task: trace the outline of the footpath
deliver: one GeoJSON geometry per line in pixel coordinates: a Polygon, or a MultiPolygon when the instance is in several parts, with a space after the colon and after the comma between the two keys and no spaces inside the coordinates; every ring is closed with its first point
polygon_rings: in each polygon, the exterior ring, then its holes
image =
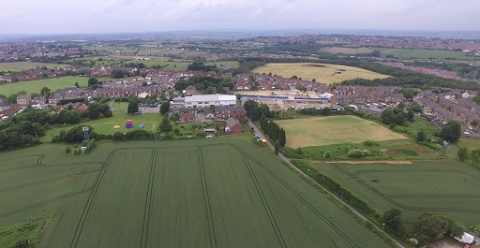
{"type": "MultiPolygon", "coordinates": [[[[398,247],[402,248],[406,248],[403,245],[398,242],[388,234],[372,222],[369,220],[359,212],[345,202],[334,194],[311,178],[297,167],[289,161],[290,160],[283,155],[284,154],[279,153],[278,156],[286,162],[293,168],[304,176],[309,179],[318,186],[320,187],[329,194],[348,208],[359,217],[364,220],[372,223],[378,231],[384,234],[389,237],[396,243],[398,247]]],[[[275,150],[275,148],[268,140],[265,136],[253,123],[249,118],[247,122],[247,123],[249,127],[254,128],[254,132],[260,139],[264,139],[267,140],[267,143],[269,147],[273,150],[275,150]]]]}

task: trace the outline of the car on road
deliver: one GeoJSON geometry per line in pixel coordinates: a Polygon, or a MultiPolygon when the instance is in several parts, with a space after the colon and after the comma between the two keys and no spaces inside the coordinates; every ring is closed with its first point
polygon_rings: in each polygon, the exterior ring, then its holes
{"type": "Polygon", "coordinates": [[[464,132],[465,135],[470,135],[470,133],[468,132],[464,132]]]}

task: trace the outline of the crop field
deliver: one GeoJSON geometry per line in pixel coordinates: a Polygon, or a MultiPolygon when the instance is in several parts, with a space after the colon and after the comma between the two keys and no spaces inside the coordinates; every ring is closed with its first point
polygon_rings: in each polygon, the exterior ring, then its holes
{"type": "Polygon", "coordinates": [[[329,176],[364,200],[371,206],[383,212],[393,207],[400,209],[407,225],[412,226],[416,217],[423,212],[432,212],[450,217],[456,221],[467,226],[477,224],[480,217],[478,185],[480,184],[480,171],[472,166],[459,162],[433,161],[413,161],[412,164],[353,164],[323,163],[313,164],[314,168],[329,176]]]}
{"type": "Polygon", "coordinates": [[[71,87],[75,86],[75,83],[78,82],[80,86],[88,86],[88,77],[64,76],[66,77],[40,79],[28,81],[22,81],[9,83],[5,83],[0,85],[0,94],[7,95],[13,94],[21,91],[25,91],[28,93],[39,93],[43,87],[48,87],[52,92],[58,89],[63,89],[66,87],[71,87]]]}
{"type": "Polygon", "coordinates": [[[458,52],[447,50],[439,50],[417,49],[389,49],[385,50],[381,49],[381,56],[383,57],[387,55],[392,55],[399,58],[423,58],[427,59],[431,58],[435,59],[439,59],[454,58],[463,60],[473,58],[464,55],[466,54],[462,52],[458,52]]]}
{"type": "Polygon", "coordinates": [[[337,47],[331,47],[327,48],[324,48],[320,49],[321,52],[325,52],[335,54],[369,54],[373,52],[373,50],[369,48],[355,48],[337,47]]]}
{"type": "Polygon", "coordinates": [[[357,79],[355,78],[372,79],[379,78],[381,79],[389,77],[385,75],[359,68],[349,66],[328,64],[310,63],[269,63],[264,66],[258,67],[252,71],[256,73],[270,73],[279,75],[286,78],[290,78],[294,75],[305,80],[309,80],[316,79],[317,82],[329,85],[333,83],[338,83],[346,80],[357,79]],[[344,70],[346,71],[339,71],[340,69],[344,70]],[[339,72],[342,74],[337,74],[339,72]]]}
{"type": "Polygon", "coordinates": [[[287,141],[286,146],[294,148],[301,147],[320,146],[343,143],[359,143],[368,140],[380,141],[389,140],[394,140],[407,139],[403,135],[396,133],[376,123],[353,116],[334,116],[332,117],[321,117],[302,119],[302,121],[294,120],[285,120],[275,121],[285,130],[287,137],[287,141]]]}
{"type": "Polygon", "coordinates": [[[0,71],[19,71],[31,69],[35,69],[36,67],[40,67],[47,66],[47,68],[62,68],[68,66],[68,64],[62,64],[44,63],[30,62],[26,61],[28,62],[18,62],[0,63],[0,71]]]}
{"type": "Polygon", "coordinates": [[[90,154],[78,156],[64,154],[64,146],[49,145],[3,153],[0,163],[0,203],[0,227],[24,221],[30,217],[42,214],[53,214],[40,243],[39,247],[180,247],[316,247],[333,247],[378,248],[386,246],[367,229],[354,220],[350,215],[340,209],[290,169],[245,140],[237,137],[224,137],[215,139],[191,141],[108,143],[98,147],[90,154]]]}

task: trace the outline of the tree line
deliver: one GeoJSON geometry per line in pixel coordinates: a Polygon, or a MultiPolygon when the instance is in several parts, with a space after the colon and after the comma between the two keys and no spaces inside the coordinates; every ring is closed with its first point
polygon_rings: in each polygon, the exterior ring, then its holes
{"type": "Polygon", "coordinates": [[[224,87],[228,87],[230,90],[234,90],[234,84],[231,78],[219,78],[209,77],[203,76],[205,77],[192,76],[186,80],[184,79],[179,80],[174,86],[175,90],[181,91],[185,90],[188,86],[193,85],[196,89],[198,91],[204,94],[223,93],[223,94],[228,93],[224,87]]]}
{"type": "Polygon", "coordinates": [[[275,141],[277,146],[283,147],[286,142],[286,135],[284,129],[274,122],[271,118],[278,116],[275,112],[269,110],[268,105],[264,104],[259,106],[257,102],[252,100],[245,101],[244,107],[246,112],[252,121],[259,121],[261,127],[263,131],[275,141]]]}

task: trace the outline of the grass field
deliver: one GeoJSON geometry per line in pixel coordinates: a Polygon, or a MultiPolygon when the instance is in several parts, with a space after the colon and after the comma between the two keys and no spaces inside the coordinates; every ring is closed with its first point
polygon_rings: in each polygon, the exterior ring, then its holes
{"type": "MultiPolygon", "coordinates": [[[[90,126],[94,128],[95,132],[103,134],[112,134],[118,131],[127,132],[133,129],[137,129],[140,124],[145,124],[143,130],[150,131],[156,131],[163,117],[159,114],[155,114],[131,115],[127,114],[128,103],[123,102],[121,103],[113,103],[111,107],[113,108],[113,116],[109,118],[100,117],[99,119],[94,120],[90,120],[86,119],[86,121],[82,122],[81,125],[86,126],[90,126]],[[135,127],[131,129],[127,129],[125,124],[126,120],[132,120],[134,126],[135,127]],[[115,124],[121,127],[118,129],[114,129],[115,124]]],[[[67,125],[49,130],[44,137],[40,137],[42,142],[50,142],[54,135],[59,135],[61,130],[67,131],[73,127],[80,124],[76,124],[74,125],[67,125]]]]}
{"type": "Polygon", "coordinates": [[[37,66],[40,67],[47,66],[47,68],[62,68],[68,66],[68,64],[60,64],[46,63],[26,62],[12,62],[8,63],[0,63],[0,71],[19,71],[31,69],[35,69],[37,66]]]}
{"type": "Polygon", "coordinates": [[[480,200],[477,186],[480,182],[480,171],[472,166],[459,162],[429,161],[413,161],[411,165],[405,164],[400,165],[386,164],[337,164],[323,163],[313,164],[313,167],[332,178],[367,202],[371,206],[383,212],[393,207],[399,208],[406,223],[411,227],[416,217],[423,212],[431,212],[448,216],[468,227],[474,224],[478,224],[480,213],[478,207],[480,200]]]}
{"type": "Polygon", "coordinates": [[[279,75],[286,78],[290,78],[295,75],[304,80],[309,80],[316,79],[317,82],[324,83],[328,85],[330,84],[358,78],[370,79],[381,78],[379,79],[387,78],[388,76],[380,74],[360,68],[340,65],[309,63],[269,63],[264,66],[258,67],[252,71],[256,73],[270,73],[279,75]],[[343,69],[347,71],[341,71],[342,74],[335,74],[339,69],[343,69]],[[325,67],[318,67],[323,66],[325,67]]]}
{"type": "Polygon", "coordinates": [[[1,154],[0,169],[0,226],[22,223],[31,216],[48,213],[54,214],[38,247],[173,247],[320,247],[333,247],[378,248],[387,246],[371,233],[290,169],[243,138],[231,136],[205,140],[164,142],[128,142],[103,144],[90,154],[81,156],[65,155],[65,145],[45,145],[1,154]]]}
{"type": "Polygon", "coordinates": [[[428,59],[430,58],[437,59],[454,58],[458,59],[467,60],[472,59],[472,57],[465,56],[465,53],[446,50],[439,50],[417,49],[388,49],[381,52],[381,56],[383,57],[387,55],[392,55],[396,57],[403,58],[424,58],[428,59]]]}
{"type": "Polygon", "coordinates": [[[294,120],[285,120],[275,121],[285,130],[287,137],[287,141],[286,146],[294,148],[301,147],[320,146],[343,143],[359,143],[368,140],[373,140],[377,141],[406,139],[406,137],[390,130],[374,122],[369,121],[353,116],[335,116],[333,117],[322,117],[302,119],[302,121],[294,120]]]}
{"type": "Polygon", "coordinates": [[[64,76],[66,77],[40,79],[29,81],[22,81],[10,83],[5,83],[0,85],[0,94],[7,95],[13,94],[22,91],[27,91],[27,93],[40,93],[40,90],[44,87],[48,87],[52,92],[58,89],[63,89],[66,87],[71,87],[75,86],[75,83],[78,82],[80,86],[88,86],[88,77],[64,76]]]}
{"type": "Polygon", "coordinates": [[[327,48],[324,48],[320,49],[320,52],[325,52],[335,54],[369,54],[373,52],[373,50],[369,48],[354,48],[336,47],[331,47],[327,48]]]}

